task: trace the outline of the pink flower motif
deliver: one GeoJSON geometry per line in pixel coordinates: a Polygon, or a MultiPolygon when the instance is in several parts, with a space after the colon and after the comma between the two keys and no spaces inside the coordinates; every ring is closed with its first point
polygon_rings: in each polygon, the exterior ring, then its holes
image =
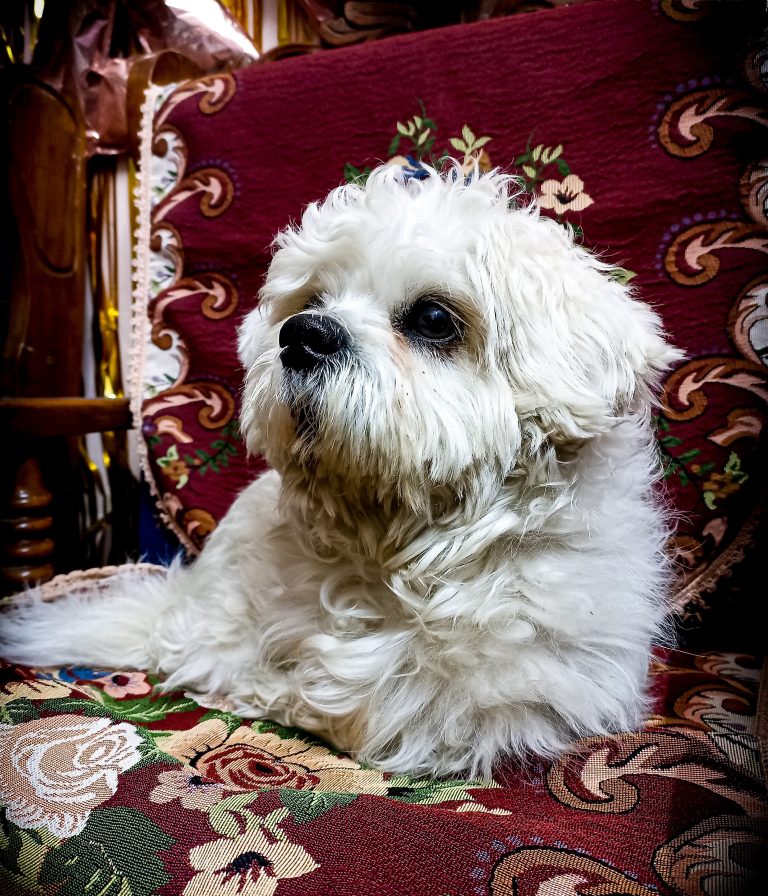
{"type": "Polygon", "coordinates": [[[100,685],[109,696],[120,699],[130,696],[140,696],[148,694],[153,687],[143,672],[126,671],[110,672],[103,676],[93,679],[93,683],[100,685]]]}
{"type": "Polygon", "coordinates": [[[158,778],[159,784],[151,792],[149,796],[150,801],[156,803],[166,803],[179,799],[184,808],[205,811],[223,799],[225,789],[223,785],[202,777],[196,769],[188,768],[161,772],[158,778]]]}
{"type": "Polygon", "coordinates": [[[577,175],[570,174],[561,181],[553,179],[545,181],[541,184],[541,193],[538,199],[539,206],[544,209],[553,209],[560,215],[570,211],[581,211],[593,204],[593,200],[584,190],[584,183],[577,175]]]}

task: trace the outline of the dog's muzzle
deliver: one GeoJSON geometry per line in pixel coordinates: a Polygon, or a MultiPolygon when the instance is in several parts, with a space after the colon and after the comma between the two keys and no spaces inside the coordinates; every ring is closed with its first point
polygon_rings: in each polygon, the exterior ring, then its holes
{"type": "Polygon", "coordinates": [[[279,334],[279,344],[282,350],[280,358],[284,368],[303,373],[314,370],[337,356],[351,344],[348,332],[334,319],[318,313],[303,312],[290,317],[283,325],[279,334]]]}

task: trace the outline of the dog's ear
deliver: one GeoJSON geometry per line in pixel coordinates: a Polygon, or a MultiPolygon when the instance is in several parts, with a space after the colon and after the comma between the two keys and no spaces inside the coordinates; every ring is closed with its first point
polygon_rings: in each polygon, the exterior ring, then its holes
{"type": "Polygon", "coordinates": [[[617,279],[613,270],[600,270],[591,299],[575,310],[578,318],[574,334],[580,337],[586,350],[583,356],[585,380],[594,386],[613,413],[622,414],[648,403],[659,388],[663,374],[684,355],[668,342],[660,317],[649,305],[637,299],[630,287],[617,279]]]}
{"type": "Polygon", "coordinates": [[[651,307],[635,298],[630,288],[617,280],[611,270],[579,249],[581,267],[566,284],[562,300],[552,312],[548,351],[542,354],[533,394],[539,396],[539,405],[531,410],[547,440],[556,444],[573,445],[607,430],[621,417],[649,406],[666,370],[684,355],[668,343],[659,317],[651,307]]]}

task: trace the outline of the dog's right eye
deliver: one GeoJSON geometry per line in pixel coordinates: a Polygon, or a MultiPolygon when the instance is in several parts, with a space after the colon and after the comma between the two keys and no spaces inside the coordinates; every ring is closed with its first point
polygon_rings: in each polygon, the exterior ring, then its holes
{"type": "Polygon", "coordinates": [[[434,344],[446,344],[451,343],[458,339],[461,335],[459,323],[452,313],[441,304],[432,300],[426,299],[418,302],[408,311],[403,320],[403,327],[407,333],[434,344]]]}

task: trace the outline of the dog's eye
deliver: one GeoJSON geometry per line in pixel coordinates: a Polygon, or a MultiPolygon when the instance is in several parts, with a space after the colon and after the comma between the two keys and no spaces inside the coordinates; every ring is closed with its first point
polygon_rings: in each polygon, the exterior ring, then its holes
{"type": "Polygon", "coordinates": [[[433,343],[449,343],[458,338],[460,334],[458,323],[452,314],[440,304],[431,300],[421,300],[414,305],[406,315],[404,319],[405,330],[433,343]]]}

